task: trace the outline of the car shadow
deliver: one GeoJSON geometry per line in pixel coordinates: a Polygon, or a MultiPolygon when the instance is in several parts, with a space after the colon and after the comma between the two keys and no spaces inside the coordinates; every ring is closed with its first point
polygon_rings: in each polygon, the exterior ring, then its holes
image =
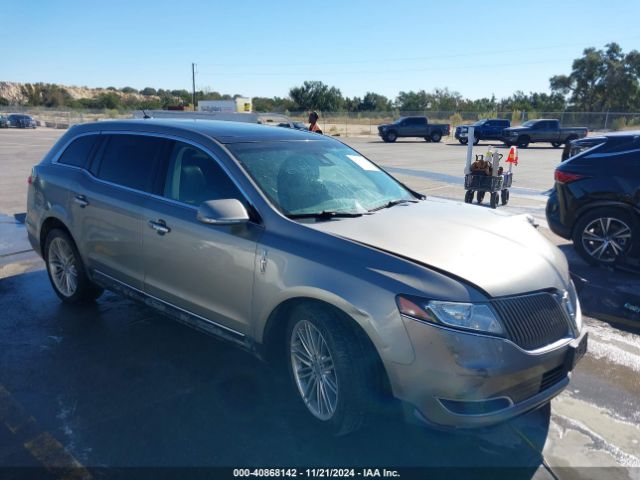
{"type": "Polygon", "coordinates": [[[484,469],[492,479],[511,468],[516,478],[531,478],[542,464],[542,452],[549,429],[550,411],[549,405],[497,427],[463,432],[439,431],[404,423],[388,405],[380,405],[372,422],[363,429],[347,437],[332,437],[310,422],[303,407],[296,401],[288,378],[241,350],[161,316],[148,307],[106,292],[96,303],[80,306],[62,305],[53,293],[43,269],[0,280],[0,309],[7,313],[0,320],[3,333],[1,383],[43,427],[86,466],[241,467],[282,467],[286,466],[337,467],[345,466],[382,467],[458,468],[469,477],[474,469],[484,469]]]}
{"type": "Polygon", "coordinates": [[[558,246],[566,257],[577,288],[583,313],[591,317],[611,323],[620,329],[636,332],[640,332],[640,275],[612,268],[608,268],[590,265],[578,255],[571,243],[558,246]]]}

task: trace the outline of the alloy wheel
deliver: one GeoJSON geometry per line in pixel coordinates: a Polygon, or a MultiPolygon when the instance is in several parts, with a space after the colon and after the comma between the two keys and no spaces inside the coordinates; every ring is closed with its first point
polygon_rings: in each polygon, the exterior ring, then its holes
{"type": "Polygon", "coordinates": [[[597,218],[587,224],[582,233],[582,244],[586,252],[597,261],[605,263],[612,263],[622,253],[627,249],[631,238],[631,228],[624,222],[618,218],[610,217],[597,218]]]}
{"type": "Polygon", "coordinates": [[[300,320],[294,327],[291,334],[290,349],[291,365],[296,385],[303,400],[309,411],[317,418],[324,421],[331,419],[335,413],[337,407],[339,391],[335,365],[328,344],[320,331],[314,324],[307,320],[300,320]]]}
{"type": "Polygon", "coordinates": [[[72,248],[63,238],[57,237],[51,241],[47,257],[47,260],[53,283],[60,293],[66,297],[71,297],[76,293],[78,286],[78,275],[75,257],[72,248]]]}

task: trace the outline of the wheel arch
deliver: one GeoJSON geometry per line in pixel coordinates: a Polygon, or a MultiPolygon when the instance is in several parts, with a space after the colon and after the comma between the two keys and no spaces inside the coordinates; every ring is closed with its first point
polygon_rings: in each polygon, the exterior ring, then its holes
{"type": "Polygon", "coordinates": [[[264,359],[269,362],[278,365],[284,365],[285,353],[283,342],[286,332],[289,318],[294,308],[302,304],[313,304],[332,311],[340,317],[359,340],[372,355],[379,375],[379,386],[383,395],[392,395],[392,390],[388,372],[380,355],[379,351],[374,342],[360,323],[351,315],[341,308],[325,300],[310,296],[295,296],[281,302],[272,310],[267,319],[263,330],[261,352],[264,359]]]}
{"type": "Polygon", "coordinates": [[[591,202],[583,206],[577,211],[572,224],[570,233],[572,238],[575,231],[575,227],[585,215],[596,209],[602,208],[619,209],[631,215],[640,215],[640,210],[629,204],[623,202],[610,200],[608,201],[603,200],[599,201],[591,202]]]}
{"type": "Polygon", "coordinates": [[[63,220],[56,216],[49,216],[43,221],[41,226],[38,240],[43,259],[46,260],[46,256],[45,245],[47,237],[50,232],[55,229],[59,229],[65,231],[71,238],[74,242],[77,249],[77,243],[75,239],[70,230],[63,220]]]}

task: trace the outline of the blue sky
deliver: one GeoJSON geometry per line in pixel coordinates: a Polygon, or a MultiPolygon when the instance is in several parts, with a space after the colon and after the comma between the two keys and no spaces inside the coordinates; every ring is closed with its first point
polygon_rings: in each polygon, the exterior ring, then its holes
{"type": "Polygon", "coordinates": [[[640,6],[637,0],[566,0],[504,1],[480,0],[434,1],[422,0],[371,1],[297,0],[172,1],[72,0],[0,0],[0,81],[46,82],[95,87],[119,86],[191,89],[191,62],[197,63],[196,88],[250,96],[286,96],[290,88],[308,80],[319,80],[338,87],[345,96],[363,95],[370,90],[393,98],[401,91],[449,87],[468,97],[507,96],[516,91],[548,91],[548,80],[551,75],[570,72],[572,61],[588,46],[602,47],[611,40],[620,43],[624,51],[640,48],[640,33],[637,28],[640,6]]]}

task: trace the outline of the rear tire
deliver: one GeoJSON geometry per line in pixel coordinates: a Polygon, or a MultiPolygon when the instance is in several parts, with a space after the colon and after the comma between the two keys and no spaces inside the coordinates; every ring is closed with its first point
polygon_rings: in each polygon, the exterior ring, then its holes
{"type": "Polygon", "coordinates": [[[432,142],[436,143],[440,142],[442,137],[442,133],[439,131],[435,131],[431,133],[430,137],[432,142]]]}
{"type": "Polygon", "coordinates": [[[287,329],[287,347],[288,369],[295,394],[299,402],[309,414],[309,418],[318,426],[337,436],[347,434],[361,428],[369,412],[369,406],[376,396],[376,364],[375,353],[371,352],[348,324],[349,320],[343,317],[331,308],[316,304],[309,303],[299,305],[293,308],[287,329]]]}
{"type": "Polygon", "coordinates": [[[83,303],[95,300],[103,293],[103,289],[91,282],[87,275],[86,271],[76,246],[73,240],[68,233],[60,229],[53,229],[48,233],[45,243],[45,261],[49,278],[56,294],[63,302],[71,304],[83,303]]]}
{"type": "Polygon", "coordinates": [[[572,238],[575,250],[591,265],[613,265],[619,256],[625,254],[629,251],[634,240],[633,223],[629,214],[621,209],[604,207],[595,209],[581,216],[574,226],[572,238]]]}

